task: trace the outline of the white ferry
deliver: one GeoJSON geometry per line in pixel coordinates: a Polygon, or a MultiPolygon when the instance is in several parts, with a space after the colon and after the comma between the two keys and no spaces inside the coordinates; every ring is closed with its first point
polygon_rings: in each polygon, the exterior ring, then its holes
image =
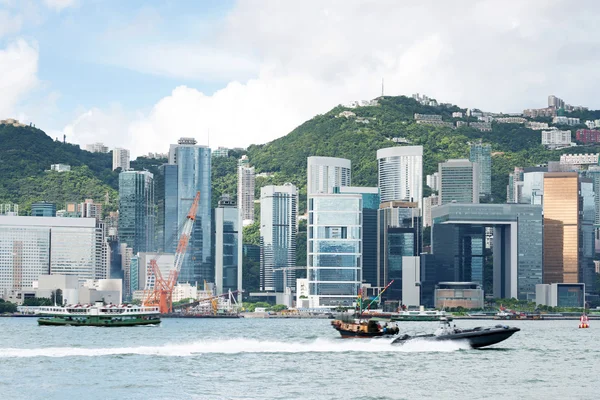
{"type": "Polygon", "coordinates": [[[40,315],[38,321],[39,325],[66,326],[64,325],[77,326],[93,326],[114,327],[144,325],[156,325],[161,322],[159,308],[157,307],[143,307],[125,304],[119,305],[107,305],[102,302],[97,302],[93,305],[89,304],[85,305],[69,305],[64,307],[52,306],[43,306],[36,310],[36,314],[40,315]]]}

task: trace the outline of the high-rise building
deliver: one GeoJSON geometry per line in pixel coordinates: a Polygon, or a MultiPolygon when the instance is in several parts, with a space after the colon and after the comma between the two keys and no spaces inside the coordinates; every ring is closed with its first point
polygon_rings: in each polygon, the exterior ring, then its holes
{"type": "Polygon", "coordinates": [[[125,243],[132,248],[134,253],[154,250],[155,226],[155,212],[154,183],[153,174],[146,171],[124,171],[119,174],[119,209],[118,236],[121,244],[125,243]]]}
{"type": "Polygon", "coordinates": [[[403,257],[411,257],[418,256],[422,250],[421,217],[417,202],[394,202],[381,203],[378,212],[378,262],[377,275],[378,287],[383,287],[393,279],[395,283],[385,292],[385,300],[402,300],[402,267],[403,257]]]}
{"type": "Polygon", "coordinates": [[[432,219],[431,212],[432,208],[439,205],[439,196],[435,195],[428,196],[423,199],[423,207],[422,218],[423,228],[432,226],[432,219]]]}
{"type": "Polygon", "coordinates": [[[36,202],[31,205],[31,215],[37,217],[56,217],[56,204],[43,201],[41,202],[36,202]]]}
{"type": "Polygon", "coordinates": [[[119,167],[123,171],[130,169],[130,154],[129,150],[121,148],[113,148],[113,158],[112,169],[115,170],[119,167]]]}
{"type": "Polygon", "coordinates": [[[230,291],[238,291],[237,297],[240,301],[242,297],[242,259],[243,255],[242,246],[243,242],[242,233],[242,227],[240,211],[228,195],[223,195],[216,209],[214,209],[214,236],[213,241],[214,245],[215,271],[215,283],[218,295],[230,291]]]}
{"type": "Polygon", "coordinates": [[[378,212],[380,204],[379,188],[375,187],[340,187],[339,192],[343,194],[360,194],[362,197],[362,222],[361,226],[362,234],[362,282],[369,284],[373,287],[378,287],[377,273],[378,251],[377,242],[378,232],[377,228],[378,220],[378,212]]]}
{"type": "Polygon", "coordinates": [[[381,149],[377,151],[378,169],[378,184],[381,194],[381,202],[399,201],[416,202],[422,208],[422,197],[423,174],[422,170],[423,146],[400,146],[381,149]]]}
{"type": "Polygon", "coordinates": [[[446,204],[451,202],[462,203],[479,203],[479,164],[471,162],[465,159],[451,159],[444,163],[439,163],[440,187],[439,193],[440,199],[440,204],[446,204]]]}
{"type": "Polygon", "coordinates": [[[321,307],[352,306],[362,281],[362,208],[362,194],[335,194],[313,194],[308,198],[307,259],[309,294],[308,299],[311,308],[321,307]]]}
{"type": "Polygon", "coordinates": [[[487,197],[491,196],[491,145],[480,143],[470,143],[470,161],[478,164],[478,169],[479,197],[487,197]]]}
{"type": "Polygon", "coordinates": [[[592,179],[588,178],[580,177],[580,189],[582,210],[581,217],[580,238],[581,242],[580,246],[581,250],[580,264],[579,283],[584,283],[589,292],[596,292],[595,288],[596,278],[594,262],[595,250],[595,231],[594,227],[595,215],[595,203],[594,184],[592,179]]]}
{"type": "Polygon", "coordinates": [[[346,159],[330,157],[308,157],[307,162],[307,196],[314,194],[329,193],[333,193],[334,187],[351,186],[351,161],[346,159]]]}
{"type": "Polygon", "coordinates": [[[102,212],[103,208],[101,203],[95,203],[93,199],[84,199],[86,200],[78,205],[78,211],[79,215],[83,218],[94,218],[98,221],[102,219],[102,212]]]}
{"type": "Polygon", "coordinates": [[[507,203],[521,203],[523,186],[523,175],[524,171],[523,168],[515,167],[513,172],[509,174],[509,182],[507,186],[507,203]]]}
{"type": "Polygon", "coordinates": [[[164,164],[159,167],[158,172],[155,178],[155,192],[157,207],[156,238],[156,247],[159,252],[175,253],[178,241],[178,220],[179,216],[178,209],[178,169],[177,165],[169,164],[164,164]]]}
{"type": "Polygon", "coordinates": [[[427,186],[429,186],[431,190],[436,192],[439,191],[439,172],[435,172],[435,173],[426,176],[426,182],[427,186]]]}
{"type": "Polygon", "coordinates": [[[297,188],[289,182],[282,186],[266,186],[261,188],[260,209],[260,244],[261,248],[260,261],[260,291],[274,291],[283,292],[286,287],[295,288],[295,269],[290,269],[284,274],[282,268],[295,267],[296,257],[297,216],[298,198],[297,188]],[[287,282],[282,282],[285,274],[287,282]]]}
{"type": "Polygon", "coordinates": [[[544,264],[543,283],[547,284],[556,283],[579,283],[580,248],[579,235],[581,220],[580,187],[578,174],[569,172],[565,173],[555,172],[557,173],[545,173],[544,178],[544,194],[543,203],[544,225],[544,264]]]}
{"type": "Polygon", "coordinates": [[[40,275],[47,274],[73,275],[78,276],[80,281],[88,279],[103,279],[107,277],[106,253],[104,253],[106,244],[103,240],[102,229],[93,219],[75,219],[52,217],[35,217],[1,216],[0,221],[0,291],[25,289],[32,286],[32,282],[37,280],[40,275]]]}
{"type": "Polygon", "coordinates": [[[212,214],[211,203],[212,199],[211,182],[211,149],[205,146],[196,145],[196,140],[189,138],[181,138],[176,145],[171,145],[169,156],[169,163],[178,165],[178,232],[180,232],[197,193],[200,192],[200,199],[192,234],[178,279],[180,283],[191,282],[201,282],[205,279],[209,282],[214,282],[214,271],[212,254],[211,225],[212,214]]]}
{"type": "Polygon", "coordinates": [[[543,201],[544,183],[544,176],[548,169],[547,167],[525,167],[523,175],[523,182],[521,192],[520,202],[526,204],[531,204],[542,205],[543,201]]]}
{"type": "Polygon", "coordinates": [[[85,150],[90,152],[99,153],[108,153],[109,151],[108,147],[103,144],[104,143],[98,142],[96,143],[90,144],[86,145],[86,146],[85,150]]]}
{"type": "Polygon", "coordinates": [[[254,221],[254,205],[255,183],[255,172],[254,167],[250,167],[247,155],[243,155],[241,159],[238,162],[238,206],[241,211],[242,219],[244,226],[252,224],[254,221]]]}

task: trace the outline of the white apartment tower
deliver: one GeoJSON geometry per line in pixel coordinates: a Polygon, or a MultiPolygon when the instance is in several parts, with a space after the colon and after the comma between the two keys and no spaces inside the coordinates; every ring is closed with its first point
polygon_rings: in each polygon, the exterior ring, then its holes
{"type": "Polygon", "coordinates": [[[281,268],[295,267],[296,257],[297,214],[298,198],[297,187],[290,183],[286,183],[282,186],[266,186],[261,189],[260,208],[260,290],[284,292],[286,287],[295,288],[295,269],[290,269],[285,271],[281,268]],[[277,276],[286,276],[287,283],[282,279],[276,279],[277,276]]]}
{"type": "Polygon", "coordinates": [[[333,193],[333,187],[351,186],[351,161],[346,159],[330,157],[308,157],[307,162],[307,195],[333,193]]]}
{"type": "Polygon", "coordinates": [[[419,208],[422,208],[422,196],[423,174],[422,170],[423,150],[423,146],[399,146],[381,149],[377,151],[378,171],[378,184],[380,189],[381,203],[392,201],[404,201],[415,202],[419,204],[419,208]]]}
{"type": "Polygon", "coordinates": [[[243,155],[241,159],[238,162],[238,208],[240,209],[243,227],[254,223],[254,204],[255,182],[255,168],[249,166],[249,160],[247,155],[243,155]]]}
{"type": "Polygon", "coordinates": [[[123,171],[130,169],[130,154],[129,150],[121,148],[113,148],[113,164],[112,169],[115,170],[119,167],[123,171]]]}

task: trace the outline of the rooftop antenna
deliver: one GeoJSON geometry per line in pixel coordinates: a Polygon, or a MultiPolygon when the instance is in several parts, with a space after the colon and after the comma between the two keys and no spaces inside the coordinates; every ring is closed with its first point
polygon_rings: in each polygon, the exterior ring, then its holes
{"type": "Polygon", "coordinates": [[[381,97],[385,96],[384,95],[384,78],[382,77],[381,93],[381,97]]]}

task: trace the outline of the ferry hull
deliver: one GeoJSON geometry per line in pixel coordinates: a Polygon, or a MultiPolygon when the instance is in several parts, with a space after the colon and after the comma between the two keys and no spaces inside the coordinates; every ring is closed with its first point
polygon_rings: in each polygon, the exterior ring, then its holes
{"type": "Polygon", "coordinates": [[[92,318],[81,320],[68,320],[61,318],[39,318],[37,323],[41,326],[88,326],[111,327],[120,327],[144,325],[157,325],[161,323],[160,319],[147,319],[149,320],[140,319],[119,321],[103,320],[92,318]]]}

